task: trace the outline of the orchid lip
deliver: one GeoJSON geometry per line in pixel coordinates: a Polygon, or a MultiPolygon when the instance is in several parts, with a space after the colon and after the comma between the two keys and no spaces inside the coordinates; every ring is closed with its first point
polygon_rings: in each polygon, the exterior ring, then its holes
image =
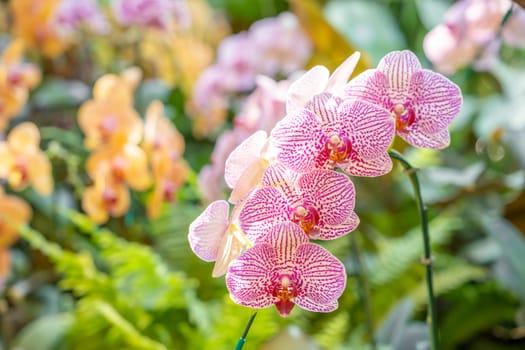
{"type": "Polygon", "coordinates": [[[395,118],[396,124],[396,130],[404,130],[413,124],[415,120],[416,115],[413,109],[402,104],[395,104],[391,109],[391,115],[395,118]]]}

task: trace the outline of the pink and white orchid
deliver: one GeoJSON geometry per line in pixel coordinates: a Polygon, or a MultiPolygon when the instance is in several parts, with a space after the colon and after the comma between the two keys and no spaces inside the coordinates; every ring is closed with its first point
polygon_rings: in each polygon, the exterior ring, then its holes
{"type": "Polygon", "coordinates": [[[190,224],[188,237],[191,249],[199,258],[207,262],[216,262],[212,274],[213,277],[218,277],[226,273],[229,263],[238,256],[251,244],[239,229],[236,218],[237,216],[234,209],[230,219],[229,212],[229,205],[226,201],[220,200],[212,203],[190,224]]]}
{"type": "Polygon", "coordinates": [[[288,115],[273,129],[272,138],[275,146],[278,150],[277,159],[298,172],[305,172],[321,168],[333,169],[338,167],[350,175],[357,176],[379,176],[388,173],[392,167],[392,162],[386,152],[391,144],[394,134],[394,121],[391,117],[389,112],[382,107],[358,100],[344,100],[329,93],[323,93],[312,98],[306,107],[293,114],[288,115]]]}
{"type": "Polygon", "coordinates": [[[409,51],[396,51],[390,53],[381,59],[376,69],[371,69],[362,73],[348,83],[345,89],[345,97],[371,103],[390,111],[392,117],[395,121],[397,135],[413,146],[425,148],[440,149],[448,146],[450,139],[448,127],[460,111],[462,103],[462,96],[459,87],[441,74],[423,68],[415,55],[409,51]]]}
{"type": "Polygon", "coordinates": [[[359,219],[354,212],[355,198],[354,186],[348,177],[343,174],[324,169],[302,174],[297,173],[279,164],[278,164],[267,169],[262,180],[262,187],[254,191],[248,198],[239,215],[242,230],[250,241],[256,243],[264,240],[270,227],[278,223],[287,222],[294,222],[312,239],[330,240],[344,235],[354,230],[359,223],[359,219]]]}
{"type": "Polygon", "coordinates": [[[307,310],[317,312],[331,312],[338,308],[338,299],[344,290],[346,283],[346,275],[344,265],[328,251],[318,245],[309,243],[308,238],[296,224],[288,222],[271,227],[263,242],[248,249],[238,258],[231,263],[226,278],[226,283],[232,300],[241,305],[256,308],[265,308],[275,304],[281,316],[287,317],[295,305],[307,310]]]}

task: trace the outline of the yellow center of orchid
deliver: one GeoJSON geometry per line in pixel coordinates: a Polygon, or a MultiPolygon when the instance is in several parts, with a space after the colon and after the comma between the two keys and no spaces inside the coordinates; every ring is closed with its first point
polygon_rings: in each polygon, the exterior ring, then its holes
{"type": "Polygon", "coordinates": [[[403,104],[397,104],[392,107],[391,111],[391,115],[395,118],[396,124],[396,130],[404,130],[414,123],[415,119],[415,112],[410,108],[407,109],[403,104]]]}
{"type": "Polygon", "coordinates": [[[319,222],[319,216],[317,212],[314,208],[310,207],[308,209],[303,206],[297,206],[293,212],[292,221],[300,225],[303,230],[306,234],[310,234],[315,231],[319,222]]]}
{"type": "Polygon", "coordinates": [[[297,291],[295,287],[287,274],[280,277],[280,285],[278,284],[275,289],[273,295],[279,299],[275,304],[281,316],[285,317],[288,316],[295,304],[290,300],[298,295],[297,291]]]}
{"type": "Polygon", "coordinates": [[[345,137],[341,138],[338,134],[331,134],[328,139],[326,147],[329,152],[329,159],[334,162],[341,162],[346,160],[349,156],[352,148],[349,140],[345,137]]]}

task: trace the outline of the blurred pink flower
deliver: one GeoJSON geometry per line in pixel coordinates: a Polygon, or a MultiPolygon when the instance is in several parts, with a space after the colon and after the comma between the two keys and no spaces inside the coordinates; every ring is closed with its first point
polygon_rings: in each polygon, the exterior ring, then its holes
{"type": "Polygon", "coordinates": [[[83,26],[96,33],[101,34],[107,34],[110,29],[109,23],[95,0],[85,0],[81,1],[75,0],[62,0],[59,4],[54,15],[54,25],[58,31],[64,36],[71,36],[83,26]]]}
{"type": "Polygon", "coordinates": [[[227,183],[231,189],[236,188],[230,199],[234,204],[245,195],[251,186],[255,184],[256,180],[266,167],[266,163],[273,157],[272,151],[266,147],[264,152],[261,152],[266,141],[266,134],[257,137],[258,142],[250,142],[247,147],[243,146],[235,153],[236,147],[240,146],[247,138],[258,130],[265,130],[269,132],[284,115],[286,90],[290,82],[286,81],[276,82],[267,77],[259,76],[257,80],[257,87],[251,95],[245,100],[240,112],[235,117],[233,122],[234,128],[225,132],[218,137],[215,148],[211,157],[211,164],[204,166],[199,175],[199,184],[205,199],[211,201],[223,198],[227,183]],[[226,162],[231,157],[228,178],[224,181],[226,162]],[[237,186],[238,178],[243,178],[241,185],[237,186]],[[247,175],[253,175],[250,179],[247,175]]]}
{"type": "Polygon", "coordinates": [[[295,71],[304,67],[311,55],[312,49],[312,45],[307,36],[300,26],[296,16],[289,12],[283,12],[278,17],[262,19],[256,22],[250,27],[249,32],[250,38],[257,49],[258,67],[258,73],[274,76],[279,72],[287,76],[295,71]]]}
{"type": "Polygon", "coordinates": [[[113,0],[111,4],[113,11],[115,17],[120,24],[124,26],[129,26],[136,25],[160,29],[164,30],[168,29],[174,20],[180,25],[186,26],[190,20],[190,15],[187,7],[186,0],[113,0]]]}
{"type": "Polygon", "coordinates": [[[242,32],[225,38],[220,44],[217,53],[217,61],[216,65],[220,67],[222,72],[222,81],[227,90],[231,92],[239,92],[249,90],[253,88],[255,84],[255,78],[257,74],[257,59],[260,54],[259,49],[253,41],[248,32],[242,32]]]}
{"type": "MultiPolygon", "coordinates": [[[[311,54],[311,44],[299,25],[294,15],[290,13],[283,13],[275,18],[267,18],[254,23],[248,31],[237,33],[223,40],[218,49],[216,62],[205,70],[196,82],[192,99],[192,103],[197,109],[197,115],[213,115],[208,111],[213,111],[218,107],[226,110],[229,97],[248,92],[255,87],[266,89],[265,95],[271,91],[271,85],[260,81],[265,78],[257,78],[261,74],[272,76],[281,74],[286,76],[305,65],[311,54]]],[[[210,120],[210,133],[217,129],[218,125],[213,125],[210,120]]]]}
{"type": "Polygon", "coordinates": [[[500,40],[513,47],[525,47],[525,10],[518,6],[514,6],[513,11],[505,25],[501,28],[501,21],[513,3],[509,0],[459,0],[446,12],[444,21],[429,32],[424,39],[423,46],[426,55],[440,73],[451,74],[460,68],[474,62],[474,67],[481,70],[488,69],[497,58],[500,40]]]}
{"type": "Polygon", "coordinates": [[[338,167],[350,175],[357,176],[379,176],[388,173],[392,167],[392,162],[386,152],[391,144],[394,134],[394,121],[389,112],[380,106],[358,100],[344,100],[329,93],[323,93],[312,98],[305,108],[287,116],[276,126],[271,135],[274,145],[277,149],[277,159],[296,171],[305,172],[321,168],[333,169],[338,167]]]}
{"type": "Polygon", "coordinates": [[[238,258],[231,263],[226,278],[226,283],[232,300],[241,305],[256,308],[265,308],[275,304],[280,315],[284,317],[288,316],[295,305],[307,310],[317,312],[331,312],[338,308],[338,299],[343,292],[346,284],[346,275],[344,265],[330,253],[319,245],[309,243],[307,237],[298,226],[292,223],[282,223],[270,228],[263,242],[248,249],[238,258]]]}
{"type": "Polygon", "coordinates": [[[237,216],[235,208],[230,218],[229,211],[229,204],[223,200],[213,202],[190,224],[188,238],[192,251],[201,259],[208,262],[215,262],[215,266],[211,276],[218,277],[226,273],[227,268],[230,262],[241,254],[241,252],[251,245],[242,232],[238,229],[237,216]]]}
{"type": "Polygon", "coordinates": [[[330,170],[315,170],[309,173],[299,174],[279,164],[267,169],[262,180],[262,187],[254,191],[247,199],[239,215],[242,229],[250,241],[257,243],[266,236],[269,228],[277,223],[286,222],[293,222],[299,225],[308,236],[312,239],[331,240],[346,234],[354,230],[360,222],[354,211],[355,199],[354,185],[346,175],[330,170]]]}
{"type": "Polygon", "coordinates": [[[438,149],[448,146],[450,139],[448,127],[460,111],[462,103],[462,96],[459,87],[440,74],[422,68],[416,56],[411,51],[394,51],[382,58],[377,68],[365,71],[349,82],[345,90],[345,95],[349,98],[370,102],[387,110],[395,120],[396,134],[415,147],[438,149]]]}

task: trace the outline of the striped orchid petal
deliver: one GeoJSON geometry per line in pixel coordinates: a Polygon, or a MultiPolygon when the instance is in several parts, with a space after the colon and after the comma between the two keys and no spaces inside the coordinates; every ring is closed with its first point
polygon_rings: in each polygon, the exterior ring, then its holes
{"type": "Polygon", "coordinates": [[[337,303],[334,303],[344,290],[346,282],[345,274],[345,269],[342,263],[329,252],[317,245],[313,244],[305,244],[297,248],[295,255],[295,264],[297,267],[297,274],[302,277],[304,285],[295,300],[296,304],[301,307],[308,308],[312,311],[323,312],[332,311],[337,307],[337,303]],[[303,299],[309,303],[302,304],[303,299]],[[325,310],[328,305],[329,309],[325,310]]]}
{"type": "Polygon", "coordinates": [[[271,136],[275,146],[278,150],[278,160],[295,170],[301,172],[305,172],[315,168],[319,157],[325,147],[326,139],[321,124],[314,113],[306,109],[302,109],[295,114],[287,116],[280,121],[273,130],[271,136]]]}
{"type": "Polygon", "coordinates": [[[340,164],[341,169],[350,175],[354,176],[369,177],[375,177],[384,175],[390,172],[393,166],[391,159],[387,153],[382,154],[381,156],[375,159],[370,159],[366,160],[360,157],[354,152],[347,163],[340,164]]]}
{"type": "Polygon", "coordinates": [[[303,174],[299,180],[298,184],[300,195],[304,201],[310,202],[308,204],[315,208],[320,218],[320,223],[322,226],[329,225],[336,225],[346,220],[354,208],[355,202],[355,194],[354,185],[346,175],[330,170],[315,170],[311,172],[303,174]]]}
{"type": "Polygon", "coordinates": [[[241,227],[247,238],[252,242],[257,243],[265,238],[270,227],[278,223],[288,221],[289,203],[283,194],[276,187],[264,187],[254,191],[249,197],[245,203],[239,215],[241,227]]]}
{"type": "Polygon", "coordinates": [[[226,278],[226,283],[232,300],[241,305],[257,308],[265,308],[275,304],[281,316],[285,317],[289,315],[295,304],[307,310],[319,312],[329,312],[337,308],[337,300],[343,292],[346,282],[346,276],[343,264],[322,247],[309,243],[307,238],[298,226],[292,223],[285,223],[271,227],[265,241],[247,250],[230,265],[226,278]]]}
{"type": "Polygon", "coordinates": [[[388,111],[380,106],[357,100],[348,100],[340,105],[338,113],[346,118],[351,127],[350,136],[350,141],[352,145],[352,149],[357,155],[363,159],[375,159],[386,153],[392,142],[395,134],[395,122],[388,111]]]}
{"type": "Polygon", "coordinates": [[[462,98],[460,88],[444,76],[429,70],[422,69],[417,57],[411,51],[396,51],[385,56],[380,62],[377,69],[366,71],[348,83],[344,91],[345,96],[351,99],[359,99],[370,102],[387,109],[395,120],[396,134],[415,147],[438,149],[446,147],[449,142],[448,127],[459,113],[462,103],[462,98]]]}
{"type": "Polygon", "coordinates": [[[348,220],[354,216],[355,192],[353,184],[346,175],[327,169],[319,169],[308,173],[298,174],[278,164],[268,168],[263,178],[263,183],[268,186],[256,190],[250,195],[239,215],[242,230],[250,241],[259,242],[266,236],[269,228],[278,223],[293,222],[299,225],[310,238],[323,240],[335,238],[350,232],[358,225],[358,219],[348,220]]]}
{"type": "Polygon", "coordinates": [[[336,225],[330,225],[320,227],[317,236],[311,236],[312,239],[332,240],[343,236],[349,233],[354,231],[358,226],[360,222],[359,218],[355,212],[351,212],[344,222],[336,225]]]}

